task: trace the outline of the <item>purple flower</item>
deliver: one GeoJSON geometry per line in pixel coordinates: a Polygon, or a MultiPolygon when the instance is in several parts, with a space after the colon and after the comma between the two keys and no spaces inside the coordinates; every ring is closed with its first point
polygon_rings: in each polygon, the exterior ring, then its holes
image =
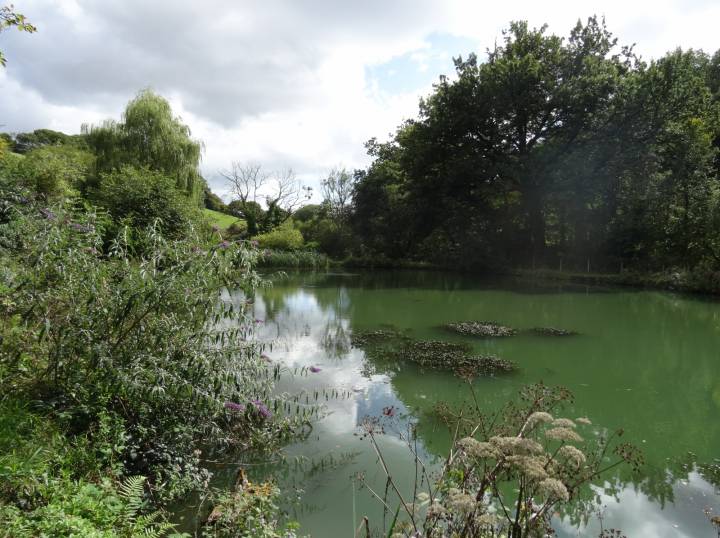
{"type": "Polygon", "coordinates": [[[230,245],[230,244],[227,240],[223,240],[216,246],[221,249],[227,249],[230,245]]]}
{"type": "Polygon", "coordinates": [[[82,233],[88,233],[92,232],[94,228],[90,225],[85,225],[77,223],[70,223],[70,227],[75,230],[82,233]]]}
{"type": "Polygon", "coordinates": [[[316,366],[312,366],[308,369],[313,373],[317,373],[321,371],[321,368],[320,368],[316,366]]]}
{"type": "Polygon", "coordinates": [[[264,323],[264,320],[260,319],[256,319],[253,321],[257,324],[261,324],[264,323]]]}
{"type": "Polygon", "coordinates": [[[263,418],[268,419],[272,417],[272,412],[268,408],[262,401],[258,400],[252,400],[251,402],[255,409],[263,418]]]}
{"type": "Polygon", "coordinates": [[[251,240],[251,245],[256,248],[259,246],[259,242],[255,240],[253,240],[252,242],[251,240]]]}
{"type": "Polygon", "coordinates": [[[55,220],[56,216],[53,212],[48,209],[39,209],[40,213],[48,220],[55,220]]]}
{"type": "Polygon", "coordinates": [[[246,406],[242,404],[237,403],[228,401],[229,402],[225,402],[224,407],[227,409],[234,411],[240,412],[244,412],[246,408],[246,406]]]}

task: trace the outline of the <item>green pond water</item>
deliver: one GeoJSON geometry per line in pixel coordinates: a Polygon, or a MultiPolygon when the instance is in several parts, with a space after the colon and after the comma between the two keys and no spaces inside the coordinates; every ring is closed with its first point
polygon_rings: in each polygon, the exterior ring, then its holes
{"type": "MultiPolygon", "coordinates": [[[[423,371],[408,363],[379,364],[349,342],[353,331],[393,327],[421,340],[466,341],[482,354],[494,354],[518,363],[519,373],[475,380],[475,388],[481,404],[491,410],[516,397],[521,386],[540,381],[569,388],[576,397],[564,416],[589,416],[595,428],[625,429],[625,439],[642,447],[647,463],[639,477],[623,471],[608,476],[593,490],[606,527],[621,528],[628,537],[712,537],[716,534],[703,512],[708,508],[720,513],[720,302],[662,292],[588,288],[488,280],[433,272],[367,272],[342,274],[298,273],[275,279],[272,287],[259,293],[255,301],[255,317],[262,320],[258,337],[272,344],[271,359],[296,373],[283,375],[278,390],[296,393],[319,391],[327,414],[317,422],[308,438],[285,449],[291,463],[266,467],[288,491],[302,487],[300,502],[283,499],[290,516],[300,522],[302,532],[317,538],[351,536],[364,514],[374,529],[383,527],[383,509],[357,477],[359,472],[373,489],[382,494],[386,480],[368,440],[359,436],[361,421],[368,416],[380,416],[384,407],[394,406],[401,416],[379,442],[397,481],[410,493],[416,475],[415,465],[399,433],[407,433],[407,422],[417,423],[419,453],[431,468],[449,448],[449,432],[429,415],[433,406],[440,401],[461,405],[472,398],[465,383],[450,373],[423,371]],[[556,337],[525,335],[482,340],[450,334],[438,326],[459,320],[492,320],[520,329],[541,326],[575,330],[579,336],[556,337]],[[301,369],[312,365],[321,369],[316,374],[301,369]]],[[[558,514],[553,523],[559,536],[598,536],[598,517],[586,520],[558,514]]]]}

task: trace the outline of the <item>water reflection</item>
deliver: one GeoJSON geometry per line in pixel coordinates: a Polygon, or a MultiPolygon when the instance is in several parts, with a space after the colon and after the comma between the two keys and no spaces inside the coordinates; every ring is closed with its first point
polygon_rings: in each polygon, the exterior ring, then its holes
{"type": "MultiPolygon", "coordinates": [[[[478,352],[493,353],[518,362],[523,370],[515,376],[477,380],[481,404],[491,409],[513,397],[521,385],[541,381],[569,386],[578,400],[571,412],[608,428],[625,427],[629,440],[645,449],[648,464],[641,478],[622,471],[594,493],[603,508],[604,526],[620,528],[629,536],[711,536],[713,531],[703,513],[705,507],[720,511],[717,468],[712,465],[720,447],[720,377],[716,376],[720,362],[720,304],[670,294],[628,291],[596,293],[588,288],[514,286],[512,282],[486,282],[440,273],[299,274],[278,281],[255,297],[255,317],[263,320],[258,337],[273,344],[268,354],[295,374],[284,376],[277,389],[291,393],[336,390],[324,403],[327,413],[306,441],[288,447],[289,460],[299,463],[272,469],[286,484],[304,487],[303,504],[288,507],[306,532],[317,538],[351,535],[359,517],[367,513],[373,526],[380,529],[383,515],[380,505],[355,479],[359,473],[377,491],[382,491],[386,482],[368,443],[356,436],[363,417],[381,415],[383,407],[394,406],[399,410],[398,430],[416,421],[424,459],[431,463],[448,450],[449,435],[432,417],[431,407],[440,400],[459,406],[469,397],[460,380],[444,373],[421,371],[411,365],[378,363],[350,343],[351,332],[391,325],[421,339],[464,340],[437,329],[444,322],[465,319],[493,319],[516,327],[555,326],[579,331],[582,336],[565,339],[551,339],[529,335],[473,342],[478,352]]],[[[394,434],[382,437],[381,446],[407,492],[411,489],[415,473],[405,445],[394,434]]],[[[570,517],[556,520],[559,536],[598,535],[600,520],[591,517],[587,525],[570,517]]]]}

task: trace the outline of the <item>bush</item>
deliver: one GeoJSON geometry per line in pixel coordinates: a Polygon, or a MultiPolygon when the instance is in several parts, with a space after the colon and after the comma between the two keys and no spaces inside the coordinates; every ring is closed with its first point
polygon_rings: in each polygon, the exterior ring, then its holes
{"type": "Polygon", "coordinates": [[[84,185],[93,166],[94,158],[91,153],[69,146],[43,146],[28,152],[19,167],[18,172],[21,180],[32,190],[49,198],[57,198],[67,196],[78,192],[84,185]]]}
{"type": "Polygon", "coordinates": [[[267,233],[256,236],[255,239],[261,248],[283,250],[294,250],[302,248],[304,242],[303,237],[300,231],[293,227],[292,221],[289,220],[278,227],[267,233]]]}
{"type": "Polygon", "coordinates": [[[171,239],[179,239],[189,234],[192,223],[196,220],[198,211],[184,194],[177,189],[175,180],[158,172],[130,167],[125,167],[120,170],[102,174],[97,189],[91,196],[99,205],[107,210],[117,224],[110,229],[110,234],[114,236],[123,224],[135,229],[147,228],[159,220],[159,230],[165,236],[171,239]]]}
{"type": "MultiPolygon", "coordinates": [[[[9,185],[16,184],[21,176],[20,172],[22,163],[25,157],[22,155],[12,152],[6,149],[4,150],[0,149],[0,185],[4,184],[9,185]]],[[[3,141],[0,141],[0,146],[2,146],[3,141]]]]}
{"type": "Polygon", "coordinates": [[[103,416],[115,416],[125,433],[121,455],[125,472],[147,476],[153,485],[164,484],[159,498],[171,497],[205,481],[207,474],[199,466],[197,444],[221,446],[232,444],[251,445],[256,436],[266,445],[292,432],[290,422],[271,416],[282,404],[269,396],[273,373],[266,368],[249,336],[252,324],[244,307],[230,300],[220,301],[221,294],[229,289],[251,293],[259,281],[252,269],[258,252],[226,241],[207,247],[195,237],[171,242],[155,226],[137,233],[147,248],[142,258],[133,258],[123,233],[114,241],[107,257],[101,254],[102,237],[95,215],[35,206],[19,196],[5,196],[8,220],[0,225],[0,254],[4,262],[0,278],[0,384],[4,392],[43,401],[51,413],[65,416],[68,431],[80,434],[95,430],[103,416]],[[270,413],[238,412],[225,406],[230,401],[239,406],[255,400],[265,401],[270,413]]]}
{"type": "Polygon", "coordinates": [[[232,224],[227,228],[226,233],[229,239],[239,239],[243,238],[247,235],[248,229],[247,221],[239,220],[232,224]]]}
{"type": "Polygon", "coordinates": [[[139,476],[121,479],[116,474],[119,470],[111,462],[122,442],[123,435],[109,416],[102,416],[92,436],[78,436],[69,441],[60,431],[66,427],[60,415],[54,417],[30,410],[30,406],[19,401],[6,398],[0,402],[0,530],[0,536],[18,538],[41,536],[135,536],[147,531],[148,535],[162,535],[171,528],[162,512],[148,513],[145,499],[144,478],[139,476]]]}

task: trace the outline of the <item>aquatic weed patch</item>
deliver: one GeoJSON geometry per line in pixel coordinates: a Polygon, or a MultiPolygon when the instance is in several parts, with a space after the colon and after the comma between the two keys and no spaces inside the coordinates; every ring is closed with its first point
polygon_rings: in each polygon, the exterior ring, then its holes
{"type": "Polygon", "coordinates": [[[390,328],[384,329],[354,331],[351,337],[351,342],[354,347],[358,347],[375,346],[395,342],[406,341],[410,339],[408,335],[396,329],[390,328]]]}
{"type": "Polygon", "coordinates": [[[409,360],[425,368],[453,371],[455,374],[464,376],[493,375],[498,373],[515,371],[516,367],[513,362],[490,355],[470,355],[471,348],[468,344],[442,341],[417,341],[411,343],[399,350],[398,355],[402,358],[409,360]]]}
{"type": "Polygon", "coordinates": [[[552,327],[534,327],[527,330],[527,332],[537,335],[542,336],[557,336],[561,337],[568,336],[575,336],[579,334],[579,333],[575,331],[552,327]]]}
{"type": "Polygon", "coordinates": [[[445,329],[462,335],[487,338],[492,337],[504,337],[516,335],[517,331],[513,328],[489,321],[463,321],[459,322],[454,322],[443,325],[445,329]]]}

